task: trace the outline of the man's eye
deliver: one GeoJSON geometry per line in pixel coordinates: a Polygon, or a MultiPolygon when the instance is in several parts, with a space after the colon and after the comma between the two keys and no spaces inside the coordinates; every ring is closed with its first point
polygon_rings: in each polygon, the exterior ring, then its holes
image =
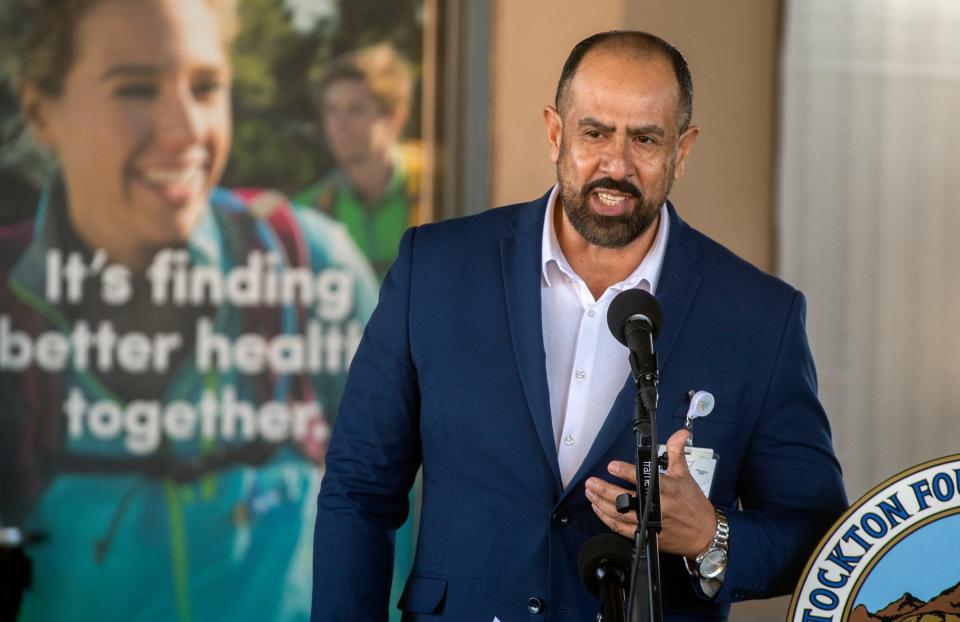
{"type": "Polygon", "coordinates": [[[129,84],[123,84],[117,87],[114,91],[115,96],[123,98],[138,99],[148,99],[153,97],[156,93],[156,88],[153,84],[145,83],[131,83],[129,84]]]}
{"type": "Polygon", "coordinates": [[[602,137],[602,133],[600,131],[596,130],[586,130],[585,135],[589,138],[594,139],[598,139],[602,137]]]}
{"type": "Polygon", "coordinates": [[[646,145],[650,145],[655,144],[655,140],[651,137],[645,135],[635,136],[635,141],[641,144],[646,145]]]}

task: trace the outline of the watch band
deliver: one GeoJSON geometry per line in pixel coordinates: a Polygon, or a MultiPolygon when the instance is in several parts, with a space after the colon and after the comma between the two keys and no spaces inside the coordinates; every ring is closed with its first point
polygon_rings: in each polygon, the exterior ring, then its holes
{"type": "Polygon", "coordinates": [[[724,511],[718,508],[715,508],[715,512],[717,519],[717,527],[711,547],[717,547],[728,551],[729,546],[729,521],[724,511]]]}
{"type": "Polygon", "coordinates": [[[705,579],[715,579],[725,571],[728,553],[730,532],[728,519],[724,511],[715,507],[717,525],[713,540],[706,550],[699,554],[695,561],[695,574],[699,577],[705,579]],[[709,569],[704,568],[709,563],[709,569]]]}

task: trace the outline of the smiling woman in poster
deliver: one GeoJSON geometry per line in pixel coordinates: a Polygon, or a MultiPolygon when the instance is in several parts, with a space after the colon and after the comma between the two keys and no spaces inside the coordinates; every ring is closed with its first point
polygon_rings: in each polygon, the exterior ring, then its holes
{"type": "Polygon", "coordinates": [[[47,535],[46,540],[27,549],[35,567],[21,617],[26,620],[300,620],[308,617],[314,503],[326,440],[349,361],[376,298],[374,274],[342,227],[319,214],[295,211],[276,193],[253,190],[231,192],[215,188],[227,162],[231,138],[229,45],[237,16],[230,0],[34,0],[6,0],[3,11],[17,30],[1,36],[14,49],[21,111],[34,136],[57,158],[58,170],[46,183],[34,222],[0,228],[0,523],[47,535]]]}

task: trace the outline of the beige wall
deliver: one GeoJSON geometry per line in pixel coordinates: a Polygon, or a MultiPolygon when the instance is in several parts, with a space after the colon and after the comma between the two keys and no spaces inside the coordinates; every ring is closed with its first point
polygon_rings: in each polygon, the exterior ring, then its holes
{"type": "Polygon", "coordinates": [[[495,3],[493,59],[493,201],[497,204],[526,200],[540,195],[556,178],[549,159],[541,112],[544,105],[552,101],[558,75],[568,51],[577,41],[594,32],[617,28],[639,28],[660,35],[683,51],[691,67],[695,82],[694,119],[702,131],[687,166],[686,177],[675,186],[671,197],[685,219],[758,266],[771,270],[773,253],[772,207],[774,175],[775,74],[779,3],[768,0],[739,0],[727,2],[706,2],[702,0],[600,0],[588,3],[575,0],[499,0],[495,3]]]}
{"type": "Polygon", "coordinates": [[[589,3],[578,0],[497,0],[494,7],[493,75],[492,79],[493,125],[492,163],[493,181],[492,199],[495,205],[529,200],[538,196],[556,181],[556,172],[549,158],[549,148],[542,115],[543,106],[552,103],[558,77],[570,48],[580,40],[598,31],[622,28],[625,15],[624,0],[595,0],[589,3]]]}

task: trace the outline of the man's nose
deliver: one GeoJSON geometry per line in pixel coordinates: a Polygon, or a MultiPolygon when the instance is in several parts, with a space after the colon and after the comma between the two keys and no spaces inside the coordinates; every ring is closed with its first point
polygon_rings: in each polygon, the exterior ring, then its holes
{"type": "Polygon", "coordinates": [[[610,141],[602,155],[600,164],[601,172],[613,179],[624,179],[631,176],[632,170],[630,155],[628,151],[629,145],[627,141],[620,137],[610,141]]]}

